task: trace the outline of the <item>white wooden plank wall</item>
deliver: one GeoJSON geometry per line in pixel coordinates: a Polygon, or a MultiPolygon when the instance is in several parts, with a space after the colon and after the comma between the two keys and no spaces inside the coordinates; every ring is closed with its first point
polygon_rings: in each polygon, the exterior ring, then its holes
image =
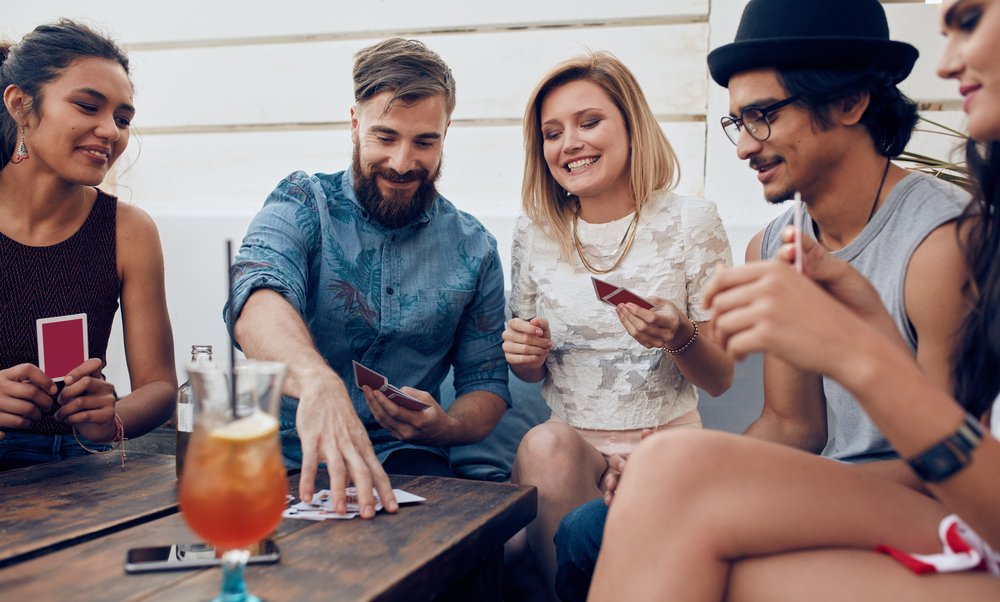
{"type": "MultiPolygon", "coordinates": [[[[588,50],[611,50],[635,72],[658,118],[679,153],[682,166],[681,192],[707,196],[718,203],[738,261],[749,237],[778,211],[762,202],[758,183],[716,124],[729,111],[726,93],[709,81],[704,59],[709,49],[732,40],[745,0],[628,0],[613,3],[511,0],[502,3],[442,1],[429,5],[393,0],[358,2],[299,0],[276,3],[176,0],[167,4],[111,0],[83,5],[69,0],[50,0],[5,7],[0,36],[17,39],[39,23],[65,16],[82,19],[110,32],[131,51],[138,109],[133,141],[110,184],[121,197],[146,209],[158,223],[166,256],[168,296],[179,367],[185,363],[191,343],[226,344],[219,310],[225,295],[222,242],[226,237],[241,238],[247,223],[276,182],[293,170],[332,172],[345,168],[350,161],[349,118],[352,53],[382,38],[397,35],[422,39],[448,62],[457,77],[458,101],[445,148],[444,174],[439,187],[457,206],[478,216],[497,235],[504,259],[508,258],[513,217],[518,213],[523,155],[520,124],[525,101],[536,81],[557,61],[588,50]]],[[[893,36],[917,44],[923,55],[905,88],[912,97],[952,111],[938,116],[952,124],[962,124],[954,85],[938,81],[932,70],[941,46],[934,6],[894,2],[887,5],[893,36]]],[[[120,339],[116,331],[109,357],[111,379],[127,384],[120,339]]],[[[915,137],[915,143],[940,155],[946,147],[938,137],[915,137]]]]}

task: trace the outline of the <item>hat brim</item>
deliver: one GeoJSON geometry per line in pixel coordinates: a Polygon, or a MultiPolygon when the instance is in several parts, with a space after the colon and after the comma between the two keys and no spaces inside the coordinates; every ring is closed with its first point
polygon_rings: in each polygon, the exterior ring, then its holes
{"type": "Polygon", "coordinates": [[[713,81],[726,88],[732,74],[761,68],[787,69],[792,68],[845,68],[878,65],[890,72],[894,78],[894,83],[898,83],[908,76],[919,54],[916,48],[907,43],[889,40],[862,38],[836,37],[804,37],[798,38],[767,39],[733,43],[722,46],[709,53],[708,64],[713,81]]]}

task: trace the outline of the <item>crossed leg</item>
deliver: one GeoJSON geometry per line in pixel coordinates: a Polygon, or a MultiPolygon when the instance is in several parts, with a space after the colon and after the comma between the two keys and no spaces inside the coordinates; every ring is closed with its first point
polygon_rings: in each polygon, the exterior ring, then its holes
{"type": "MultiPolygon", "coordinates": [[[[635,450],[610,510],[603,545],[590,594],[593,600],[631,599],[722,600],[728,589],[735,600],[743,587],[749,588],[755,573],[783,562],[806,562],[810,557],[804,554],[786,554],[820,548],[842,552],[845,559],[876,556],[866,552],[882,542],[905,550],[927,553],[941,550],[936,527],[947,511],[937,501],[898,484],[845,465],[773,443],[723,433],[682,431],[657,434],[635,450]],[[743,560],[737,567],[729,590],[732,562],[743,560]],[[751,560],[776,554],[769,562],[751,560]]],[[[787,572],[771,584],[780,591],[787,572]]],[[[745,599],[777,599],[769,594],[745,599]]],[[[873,561],[872,567],[887,566],[882,560],[873,561]]],[[[814,599],[812,591],[797,599],[814,599]]]]}

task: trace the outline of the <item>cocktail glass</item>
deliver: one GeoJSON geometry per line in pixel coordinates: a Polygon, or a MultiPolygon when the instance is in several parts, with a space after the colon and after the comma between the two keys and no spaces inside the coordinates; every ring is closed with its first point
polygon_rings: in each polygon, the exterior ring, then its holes
{"type": "Polygon", "coordinates": [[[180,485],[180,506],[185,520],[194,533],[216,547],[225,550],[222,561],[223,579],[221,594],[212,602],[259,602],[259,598],[246,591],[244,572],[249,553],[246,549],[262,540],[278,526],[286,501],[288,484],[280,450],[277,410],[287,366],[281,363],[247,360],[235,365],[235,387],[231,386],[229,371],[217,366],[191,366],[188,370],[195,393],[195,428],[189,446],[180,485]],[[230,402],[235,390],[236,406],[230,402]]]}

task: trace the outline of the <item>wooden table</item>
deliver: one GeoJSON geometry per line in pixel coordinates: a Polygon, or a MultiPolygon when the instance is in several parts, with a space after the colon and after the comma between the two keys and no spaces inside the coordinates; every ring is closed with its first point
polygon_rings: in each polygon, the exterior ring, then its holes
{"type": "MultiPolygon", "coordinates": [[[[396,515],[380,513],[375,519],[319,522],[284,519],[275,534],[283,556],[278,564],[248,567],[246,580],[251,591],[273,602],[290,600],[499,600],[503,543],[536,516],[536,489],[529,487],[430,477],[392,476],[393,485],[427,498],[426,503],[402,507],[396,515]]],[[[90,480],[73,478],[62,484],[75,490],[93,489],[93,481],[113,483],[131,480],[116,467],[105,467],[102,473],[95,457],[0,474],[0,489],[5,508],[0,528],[0,548],[7,548],[7,528],[15,528],[21,552],[9,554],[0,573],[0,591],[5,599],[48,599],[57,596],[72,600],[206,600],[217,594],[221,577],[218,569],[126,575],[122,565],[128,548],[196,541],[176,511],[172,457],[131,455],[126,465],[143,466],[134,472],[160,473],[153,491],[141,491],[138,483],[118,501],[129,508],[113,512],[114,502],[102,497],[112,519],[88,510],[85,518],[59,519],[75,510],[62,504],[44,511],[54,523],[75,523],[75,527],[46,529],[43,546],[26,537],[28,528],[16,527],[17,518],[8,516],[7,496],[20,500],[18,514],[25,512],[24,501],[34,495],[51,495],[57,483],[46,474],[65,475],[75,468],[91,475],[90,480]]],[[[297,491],[297,477],[291,477],[291,491],[297,491]]],[[[77,495],[69,491],[63,498],[71,500],[77,495]]]]}

